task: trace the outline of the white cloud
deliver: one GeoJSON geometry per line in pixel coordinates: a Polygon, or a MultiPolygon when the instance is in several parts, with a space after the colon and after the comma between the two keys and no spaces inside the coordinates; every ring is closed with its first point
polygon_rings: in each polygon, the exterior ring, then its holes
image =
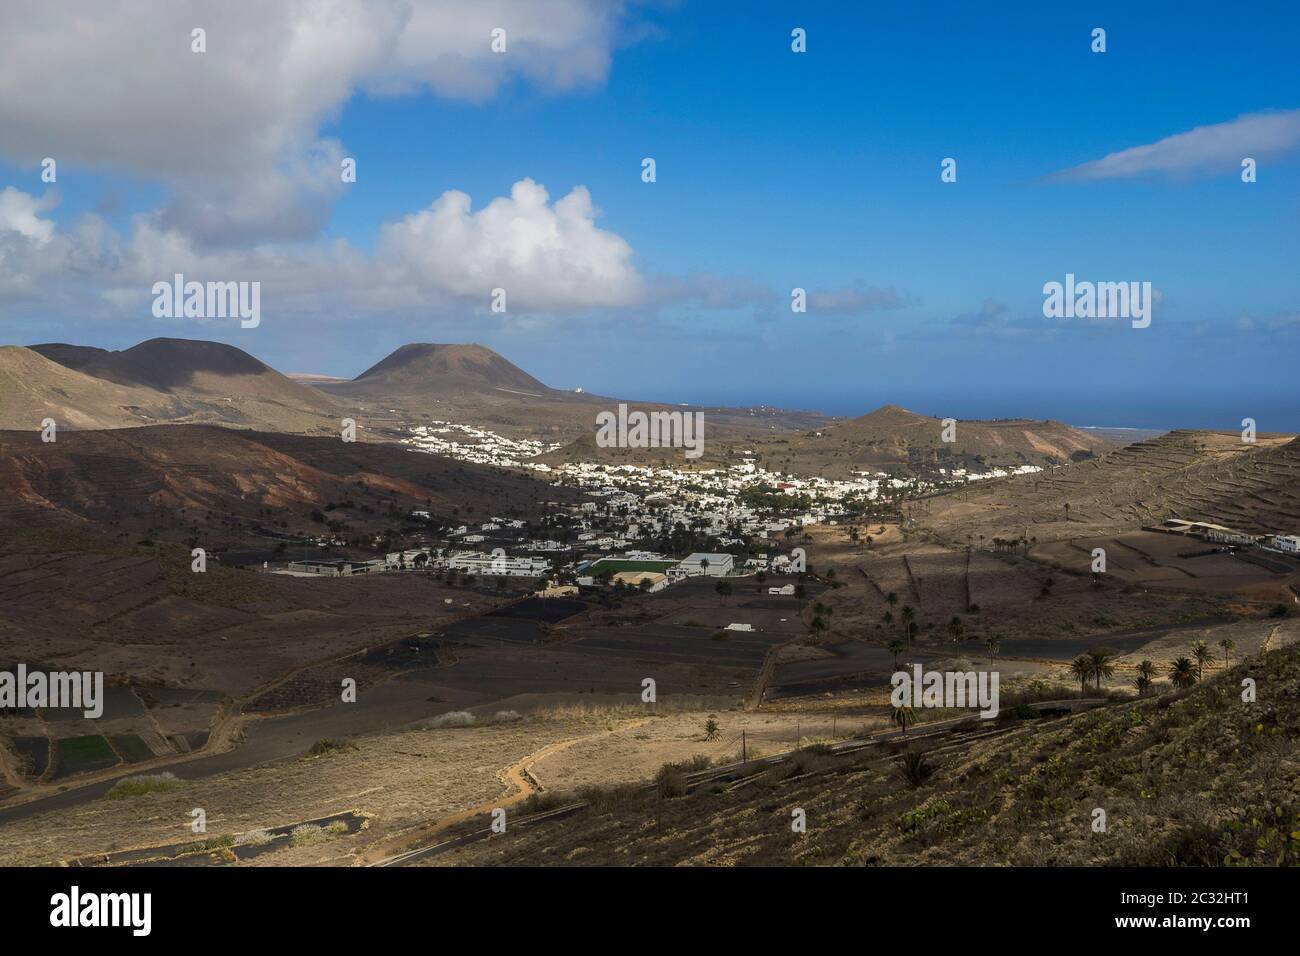
{"type": "Polygon", "coordinates": [[[1300,147],[1300,110],[1246,114],[1229,122],[1198,127],[1186,132],[1170,136],[1151,144],[1129,148],[1054,174],[1051,178],[1061,180],[1097,180],[1126,178],[1155,173],[1186,175],[1198,173],[1239,173],[1241,161],[1248,156],[1258,160],[1280,156],[1300,147]]]}
{"type": "Polygon", "coordinates": [[[57,201],[54,193],[50,192],[39,198],[28,194],[13,187],[6,187],[0,194],[0,233],[13,232],[42,244],[48,242],[54,233],[55,225],[53,221],[41,218],[39,214],[53,207],[57,201]]]}
{"type": "Polygon", "coordinates": [[[440,95],[479,101],[491,96],[515,74],[556,93],[604,82],[609,72],[611,49],[624,4],[614,0],[442,0],[436,3],[416,3],[398,38],[394,54],[368,83],[373,89],[402,91],[423,83],[440,95]],[[489,42],[494,28],[505,30],[506,53],[493,53],[489,42]]]}
{"type": "Polygon", "coordinates": [[[439,95],[482,100],[516,75],[556,92],[604,81],[623,4],[604,0],[275,0],[167,0],[103,0],[70,6],[41,0],[5,0],[0,15],[0,156],[33,168],[49,155],[65,170],[80,165],[162,182],[170,189],[164,222],[213,243],[316,235],[340,189],[338,161],[345,147],[319,139],[319,128],[358,91],[411,92],[428,89],[439,95]],[[490,30],[498,25],[507,31],[507,54],[490,52],[490,30]],[[207,53],[191,52],[191,30],[205,29],[207,53]]]}
{"type": "Polygon", "coordinates": [[[342,239],[331,243],[265,243],[243,247],[205,245],[171,224],[161,212],[136,216],[130,237],[123,240],[98,217],[86,215],[65,233],[36,214],[50,203],[11,187],[0,193],[0,296],[13,300],[40,295],[44,305],[54,296],[70,296],[66,306],[84,312],[86,298],[97,298],[109,313],[145,313],[152,284],[179,272],[194,280],[261,281],[265,310],[298,315],[379,314],[394,310],[487,312],[493,288],[505,288],[509,313],[563,313],[637,304],[644,296],[644,283],[632,262],[633,250],[623,238],[596,225],[597,212],[586,189],[580,186],[552,203],[543,187],[528,179],[515,183],[509,197],[497,197],[475,213],[468,194],[449,190],[426,209],[383,226],[375,255],[369,257],[342,239]]]}
{"type": "Polygon", "coordinates": [[[632,249],[622,238],[595,226],[596,213],[588,191],[581,185],[551,205],[546,190],[528,178],[514,184],[509,198],[498,197],[477,212],[470,212],[471,198],[462,191],[447,191],[427,209],[382,228],[377,252],[385,265],[396,269],[419,287],[487,302],[493,288],[506,289],[508,307],[529,311],[584,307],[625,306],[637,302],[642,294],[642,281],[631,263],[632,249]]]}

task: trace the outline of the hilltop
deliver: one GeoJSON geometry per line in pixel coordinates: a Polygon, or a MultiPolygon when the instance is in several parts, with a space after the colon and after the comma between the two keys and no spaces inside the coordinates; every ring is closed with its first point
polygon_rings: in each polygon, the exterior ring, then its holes
{"type": "MultiPolygon", "coordinates": [[[[318,382],[315,386],[353,408],[357,417],[394,426],[403,420],[419,421],[438,420],[473,425],[510,437],[557,442],[586,442],[594,447],[595,416],[602,410],[613,410],[623,399],[552,388],[496,352],[482,345],[417,343],[401,347],[348,382],[318,382]]],[[[830,419],[812,412],[790,412],[774,409],[716,408],[705,409],[711,426],[739,436],[814,427],[830,419]]],[[[688,410],[685,406],[636,401],[635,406],[646,410],[688,410]]]]}
{"type": "Polygon", "coordinates": [[[157,338],[120,352],[61,343],[0,347],[0,428],[35,429],[48,416],[67,429],[98,429],[161,424],[214,424],[288,432],[324,434],[338,432],[340,414],[330,396],[293,381],[239,349],[215,342],[157,338]]]}
{"type": "Polygon", "coordinates": [[[460,390],[522,390],[536,397],[555,391],[490,349],[477,344],[447,345],[416,343],[402,346],[352,380],[366,388],[379,388],[392,397],[402,389],[413,387],[432,393],[448,393],[460,390]]]}
{"type": "MultiPolygon", "coordinates": [[[[157,337],[120,352],[60,343],[36,344],[28,350],[94,381],[129,389],[140,412],[135,423],[174,422],[206,422],[290,432],[337,431],[339,416],[334,402],[320,391],[290,379],[240,349],[218,342],[157,337]]],[[[107,414],[93,417],[98,423],[75,427],[112,427],[129,423],[107,414]]],[[[80,379],[71,394],[92,394],[86,383],[80,379]]],[[[10,427],[20,427],[6,417],[0,424],[10,427]]],[[[47,368],[34,381],[49,380],[47,368]]]]}

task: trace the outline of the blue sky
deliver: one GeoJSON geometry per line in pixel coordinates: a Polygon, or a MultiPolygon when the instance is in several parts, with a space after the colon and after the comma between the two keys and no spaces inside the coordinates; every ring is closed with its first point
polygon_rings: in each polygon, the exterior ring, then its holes
{"type": "MultiPolygon", "coordinates": [[[[131,150],[179,113],[173,101],[113,126],[95,121],[129,109],[96,89],[209,16],[203,8],[111,41],[103,63],[71,62],[68,89],[22,99],[0,71],[0,120],[16,123],[17,143],[0,144],[0,188],[11,186],[10,219],[43,204],[11,232],[45,248],[0,254],[0,298],[11,343],[61,339],[121,348],[157,334],[235,343],[282,370],[353,375],[405,341],[481,341],[549,383],[631,398],[798,406],[856,415],[886,401],[955,417],[1052,416],[1079,424],[1233,427],[1250,415],[1266,430],[1300,430],[1296,361],[1300,354],[1300,100],[1294,63],[1300,12],[1278,3],[1231,15],[1215,4],[1002,4],[993,14],[969,4],[597,3],[563,0],[541,24],[503,0],[446,50],[376,55],[360,41],[338,56],[345,79],[330,96],[310,67],[219,73],[240,29],[293,27],[253,22],[255,5],[212,34],[206,60],[182,53],[159,63],[204,95],[246,108],[179,118],[174,149],[131,150]],[[514,270],[487,250],[504,233],[476,216],[524,179],[546,188],[538,228],[561,198],[582,187],[593,206],[573,230],[516,252],[542,263],[514,270]],[[154,320],[147,282],[177,268],[198,279],[261,279],[263,325],[250,331],[224,320],[154,320]],[[1097,281],[1149,281],[1158,292],[1152,323],[1044,319],[1042,285],[1071,273],[1097,281]],[[342,155],[357,158],[356,184],[303,187],[342,155]],[[421,215],[453,189],[471,197],[463,218],[421,215]],[[481,55],[489,23],[502,23],[515,46],[496,58],[481,55]],[[505,316],[489,312],[486,291],[497,284],[520,293],[505,316]],[[39,159],[62,149],[57,185],[40,183],[39,159]],[[1257,156],[1258,182],[1241,182],[1239,156],[1257,156]],[[813,297],[807,314],[789,311],[792,287],[813,297]],[[790,51],[792,28],[807,30],[807,53],[790,51]],[[957,159],[957,182],[939,181],[944,157],[957,159]],[[1090,52],[1092,28],[1106,29],[1106,53],[1090,52]],[[641,182],[641,159],[656,159],[657,182],[641,182]],[[547,271],[602,277],[554,283],[547,271]]],[[[361,4],[352,12],[369,28],[391,4],[361,4]]],[[[9,33],[61,29],[18,20],[9,33]]]]}

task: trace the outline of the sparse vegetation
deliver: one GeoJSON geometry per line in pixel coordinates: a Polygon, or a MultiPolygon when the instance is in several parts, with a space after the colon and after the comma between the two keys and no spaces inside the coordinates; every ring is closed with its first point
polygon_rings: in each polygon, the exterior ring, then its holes
{"type": "Polygon", "coordinates": [[[117,781],[105,796],[114,800],[156,793],[163,793],[181,789],[187,786],[187,782],[178,778],[170,772],[127,777],[117,781]]]}

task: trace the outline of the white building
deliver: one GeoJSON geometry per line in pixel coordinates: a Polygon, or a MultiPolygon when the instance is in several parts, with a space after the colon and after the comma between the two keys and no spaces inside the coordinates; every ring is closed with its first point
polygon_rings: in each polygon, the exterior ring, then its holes
{"type": "Polygon", "coordinates": [[[722,577],[732,572],[735,557],[728,553],[693,553],[681,561],[676,567],[686,575],[691,576],[704,575],[722,577]]]}
{"type": "Polygon", "coordinates": [[[1273,548],[1290,553],[1300,554],[1300,536],[1277,534],[1272,537],[1273,548]]]}
{"type": "Polygon", "coordinates": [[[434,566],[476,575],[498,576],[543,577],[550,571],[550,563],[544,558],[527,556],[513,557],[502,554],[495,555],[476,551],[458,551],[435,559],[434,566]]]}

